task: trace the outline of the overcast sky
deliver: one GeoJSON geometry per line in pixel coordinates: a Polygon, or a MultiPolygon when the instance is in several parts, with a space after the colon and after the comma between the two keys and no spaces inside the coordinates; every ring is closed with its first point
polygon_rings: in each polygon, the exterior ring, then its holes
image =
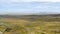
{"type": "Polygon", "coordinates": [[[8,14],[15,13],[19,14],[17,13],[23,14],[27,14],[36,13],[45,12],[56,13],[60,13],[60,0],[0,0],[0,14],[8,14]]]}

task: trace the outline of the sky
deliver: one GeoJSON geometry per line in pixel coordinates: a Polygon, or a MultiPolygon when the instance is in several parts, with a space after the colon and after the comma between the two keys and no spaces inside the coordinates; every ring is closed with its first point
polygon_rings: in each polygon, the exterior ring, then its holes
{"type": "Polygon", "coordinates": [[[27,14],[40,13],[60,13],[60,0],[0,0],[0,14],[27,14]]]}

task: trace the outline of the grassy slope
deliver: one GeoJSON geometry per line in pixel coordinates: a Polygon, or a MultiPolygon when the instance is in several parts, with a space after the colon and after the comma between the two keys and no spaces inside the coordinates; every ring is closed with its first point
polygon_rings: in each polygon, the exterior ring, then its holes
{"type": "Polygon", "coordinates": [[[4,26],[0,26],[0,30],[4,33],[2,34],[16,34],[14,33],[23,34],[43,34],[43,33],[47,34],[51,34],[60,33],[59,30],[60,32],[60,24],[59,26],[60,22],[60,16],[23,16],[19,18],[1,18],[0,20],[0,24],[3,23],[3,25],[6,25],[4,26]],[[8,27],[12,28],[12,30],[11,30],[8,32],[7,32],[4,30],[8,27]]]}

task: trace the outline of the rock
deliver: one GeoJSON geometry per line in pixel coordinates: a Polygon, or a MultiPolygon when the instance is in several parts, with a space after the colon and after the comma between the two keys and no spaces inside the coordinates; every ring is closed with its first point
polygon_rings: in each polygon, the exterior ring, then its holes
{"type": "Polygon", "coordinates": [[[0,33],[1,34],[2,34],[1,30],[0,33]]]}
{"type": "Polygon", "coordinates": [[[8,28],[10,27],[6,28],[6,30],[4,31],[10,32],[11,29],[12,31],[12,28],[8,28]]]}

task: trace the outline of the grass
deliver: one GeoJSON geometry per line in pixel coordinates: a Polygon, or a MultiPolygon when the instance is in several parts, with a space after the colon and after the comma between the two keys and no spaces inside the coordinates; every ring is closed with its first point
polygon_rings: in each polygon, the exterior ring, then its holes
{"type": "Polygon", "coordinates": [[[4,32],[2,33],[5,34],[57,34],[55,33],[60,34],[60,24],[59,26],[60,22],[60,18],[58,17],[51,16],[47,16],[43,17],[45,16],[42,17],[38,16],[36,17],[32,16],[34,17],[28,16],[24,16],[26,17],[22,16],[20,19],[12,18],[6,18],[0,19],[0,24],[3,23],[1,27],[0,25],[0,31],[4,32]],[[12,29],[8,31],[4,31],[8,28],[10,28],[12,29]]]}

